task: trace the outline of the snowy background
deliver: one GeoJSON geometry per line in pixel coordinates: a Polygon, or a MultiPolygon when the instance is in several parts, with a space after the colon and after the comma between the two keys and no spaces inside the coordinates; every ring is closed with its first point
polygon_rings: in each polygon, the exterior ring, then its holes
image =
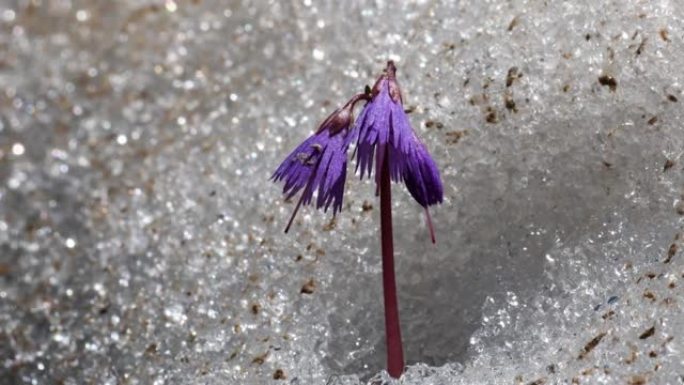
{"type": "Polygon", "coordinates": [[[0,384],[382,384],[385,380],[378,206],[371,183],[349,176],[343,213],[336,218],[304,208],[287,236],[282,231],[295,204],[283,201],[279,186],[267,181],[277,164],[337,106],[375,80],[389,58],[396,61],[406,109],[417,133],[435,156],[445,184],[445,203],[432,210],[438,244],[431,245],[421,210],[401,185],[394,186],[398,286],[408,371],[401,384],[684,384],[684,111],[684,3],[677,0],[551,1],[423,1],[0,0],[0,384]]]}

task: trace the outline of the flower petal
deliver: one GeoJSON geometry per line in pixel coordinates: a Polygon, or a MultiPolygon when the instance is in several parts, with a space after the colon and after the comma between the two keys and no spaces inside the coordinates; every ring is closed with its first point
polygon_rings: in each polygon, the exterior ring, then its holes
{"type": "Polygon", "coordinates": [[[357,144],[357,161],[356,170],[360,172],[360,178],[363,179],[366,174],[369,178],[372,173],[374,160],[374,156],[378,156],[379,152],[376,151],[376,146],[383,146],[390,141],[390,131],[391,113],[396,103],[390,98],[388,82],[384,80],[380,88],[380,92],[369,102],[365,106],[357,122],[356,126],[359,132],[357,144]]]}
{"type": "Polygon", "coordinates": [[[408,190],[415,200],[424,207],[443,202],[443,187],[437,166],[424,145],[416,137],[414,140],[411,153],[407,159],[407,166],[404,171],[403,178],[408,190]]]}
{"type": "Polygon", "coordinates": [[[380,92],[372,102],[373,104],[373,130],[374,136],[377,141],[377,144],[382,145],[386,144],[389,140],[389,131],[390,117],[392,108],[395,104],[389,96],[389,91],[388,82],[385,81],[380,92]]]}
{"type": "Polygon", "coordinates": [[[301,189],[305,187],[314,171],[317,167],[323,151],[328,146],[329,136],[328,132],[323,132],[312,135],[308,138],[291,152],[276,170],[272,177],[275,182],[284,181],[283,193],[289,198],[297,194],[301,189]]]}
{"type": "Polygon", "coordinates": [[[441,202],[443,198],[443,188],[438,169],[425,147],[416,136],[412,128],[408,117],[399,98],[395,103],[390,94],[389,79],[379,80],[378,93],[367,103],[357,121],[355,127],[358,131],[356,171],[360,171],[361,178],[372,175],[375,162],[375,175],[376,179],[384,161],[389,162],[389,167],[391,180],[395,182],[404,181],[410,193],[418,203],[425,207],[441,202]]]}
{"type": "Polygon", "coordinates": [[[332,205],[334,213],[341,211],[346,174],[347,160],[347,152],[349,144],[348,136],[353,133],[339,133],[331,136],[326,129],[309,137],[294,150],[281,164],[271,178],[276,182],[285,181],[283,192],[289,199],[304,189],[299,204],[306,205],[312,204],[314,195],[316,195],[315,208],[323,208],[325,212],[332,205]]]}
{"type": "Polygon", "coordinates": [[[397,103],[392,106],[391,115],[392,145],[404,154],[408,154],[415,135],[407,115],[404,111],[402,105],[397,103]]]}

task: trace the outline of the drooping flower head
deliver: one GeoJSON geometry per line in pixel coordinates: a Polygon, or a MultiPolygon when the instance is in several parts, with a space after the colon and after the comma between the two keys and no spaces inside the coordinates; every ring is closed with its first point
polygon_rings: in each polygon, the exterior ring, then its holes
{"type": "Polygon", "coordinates": [[[341,210],[346,176],[347,152],[352,141],[356,138],[357,168],[362,178],[371,176],[375,164],[375,180],[379,189],[381,170],[387,161],[391,181],[404,182],[410,194],[424,208],[433,243],[434,233],[429,213],[428,206],[443,202],[443,187],[437,167],[423,143],[417,137],[404,110],[401,92],[396,79],[396,68],[391,60],[386,68],[369,93],[356,95],[341,108],[333,112],[320,126],[318,130],[295,149],[278,168],[272,177],[273,181],[285,181],[283,192],[288,199],[304,189],[286,228],[287,233],[300,206],[311,204],[316,194],[316,208],[323,208],[325,212],[332,205],[334,214],[341,210]],[[353,107],[360,99],[368,101],[353,126],[353,107]]]}
{"type": "Polygon", "coordinates": [[[344,107],[338,109],[325,119],[316,132],[302,143],[282,162],[271,178],[276,182],[285,181],[283,191],[287,199],[291,198],[304,188],[304,190],[285,230],[288,231],[298,210],[301,205],[308,205],[312,203],[316,191],[316,208],[323,208],[325,212],[332,204],[333,214],[341,211],[342,205],[347,164],[347,150],[354,136],[349,133],[353,120],[353,112],[354,104],[360,100],[366,99],[367,95],[361,94],[354,97],[346,103],[344,107]]]}
{"type": "Polygon", "coordinates": [[[358,130],[357,155],[357,165],[361,178],[371,175],[375,164],[375,181],[379,184],[380,174],[385,162],[388,162],[391,179],[396,182],[403,181],[412,197],[425,209],[427,222],[434,242],[434,233],[428,210],[428,206],[443,202],[443,188],[438,169],[423,143],[417,137],[404,110],[401,92],[396,79],[396,68],[390,60],[383,74],[379,77],[371,91],[371,98],[357,119],[354,131],[358,130]]]}

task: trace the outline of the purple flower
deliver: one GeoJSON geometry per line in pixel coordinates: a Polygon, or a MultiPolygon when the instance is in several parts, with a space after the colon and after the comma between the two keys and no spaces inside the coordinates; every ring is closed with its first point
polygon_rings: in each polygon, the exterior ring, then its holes
{"type": "Polygon", "coordinates": [[[357,157],[357,165],[361,178],[371,175],[375,161],[375,178],[377,184],[384,162],[388,162],[391,179],[396,182],[403,181],[413,198],[426,209],[427,220],[434,242],[434,237],[428,206],[443,202],[443,188],[438,169],[426,148],[420,141],[413,130],[403,107],[401,92],[395,77],[396,69],[392,61],[389,61],[384,74],[378,79],[371,92],[371,99],[365,106],[358,119],[354,131],[358,130],[357,157]]]}
{"type": "Polygon", "coordinates": [[[426,210],[428,224],[434,243],[434,232],[427,207],[443,201],[443,188],[438,169],[426,148],[417,137],[404,110],[400,88],[395,78],[396,68],[390,60],[383,75],[378,79],[370,93],[356,95],[341,108],[332,113],[320,126],[316,133],[308,138],[293,151],[278,168],[272,177],[275,182],[284,181],[283,192],[288,200],[304,189],[285,231],[288,231],[300,206],[312,204],[316,193],[316,208],[323,208],[325,212],[332,205],[334,215],[341,210],[346,176],[347,154],[350,143],[356,139],[357,164],[356,168],[362,178],[372,175],[374,162],[376,184],[379,189],[382,166],[387,162],[391,181],[403,181],[412,197],[426,210]],[[354,105],[361,100],[369,100],[356,121],[352,128],[354,105]]]}
{"type": "Polygon", "coordinates": [[[285,230],[288,231],[298,210],[301,205],[308,205],[312,203],[314,192],[316,192],[316,208],[323,208],[325,212],[332,204],[333,214],[341,211],[346,174],[347,162],[347,150],[354,136],[350,134],[353,107],[356,102],[368,96],[362,94],[354,97],[343,107],[335,111],[320,125],[319,129],[296,148],[281,164],[271,178],[276,182],[285,181],[283,191],[287,199],[291,198],[304,188],[304,190],[285,230]]]}
{"type": "Polygon", "coordinates": [[[435,239],[428,206],[443,202],[443,188],[438,169],[426,148],[420,141],[413,130],[403,108],[401,93],[395,78],[396,68],[390,60],[383,74],[369,93],[356,95],[341,108],[332,113],[320,126],[316,133],[308,138],[293,151],[278,168],[272,177],[276,182],[284,181],[283,192],[288,199],[304,189],[285,230],[288,231],[300,206],[311,204],[316,191],[316,207],[326,210],[332,205],[334,214],[341,211],[347,163],[347,151],[351,142],[357,140],[357,170],[362,178],[366,175],[370,178],[375,162],[375,177],[377,190],[380,197],[380,238],[381,242],[387,352],[387,370],[391,377],[399,379],[405,368],[402,347],[394,269],[391,191],[391,181],[403,181],[412,197],[425,208],[427,221],[433,244],[435,239]],[[360,100],[368,101],[352,129],[354,104],[360,100]]]}

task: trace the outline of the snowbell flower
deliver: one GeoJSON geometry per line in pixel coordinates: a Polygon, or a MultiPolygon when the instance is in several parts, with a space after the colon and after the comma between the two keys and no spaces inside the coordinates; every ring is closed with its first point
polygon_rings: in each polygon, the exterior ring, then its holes
{"type": "Polygon", "coordinates": [[[289,230],[299,208],[302,204],[306,206],[312,203],[314,192],[316,192],[316,208],[323,208],[325,212],[332,204],[333,214],[341,211],[342,205],[347,164],[347,151],[353,138],[350,134],[350,130],[353,120],[353,109],[356,102],[368,97],[363,94],[355,96],[346,103],[344,107],[338,109],[325,119],[316,132],[302,143],[291,153],[287,157],[276,170],[271,179],[276,182],[285,181],[283,192],[288,200],[304,188],[304,190],[284,232],[289,230]]]}
{"type": "Polygon", "coordinates": [[[427,206],[443,202],[443,188],[438,169],[426,148],[416,135],[403,108],[402,94],[395,77],[396,69],[391,60],[383,73],[369,92],[355,96],[342,107],[331,114],[320,126],[316,133],[308,138],[293,151],[278,168],[272,177],[276,182],[285,181],[283,192],[289,199],[304,189],[285,230],[288,231],[300,206],[311,204],[316,191],[316,207],[326,210],[332,205],[333,215],[341,210],[347,166],[347,151],[352,141],[356,140],[357,168],[362,178],[373,175],[373,163],[375,167],[376,190],[380,201],[380,231],[387,354],[387,372],[394,378],[400,377],[405,367],[400,327],[394,268],[391,198],[391,181],[404,182],[410,194],[425,210],[432,241],[435,242],[434,232],[427,206]],[[354,105],[362,99],[367,102],[354,125],[353,120],[354,105]]]}
{"type": "Polygon", "coordinates": [[[411,126],[407,115],[404,110],[401,92],[396,79],[396,68],[393,62],[389,61],[384,73],[376,82],[371,92],[371,99],[365,106],[358,118],[356,124],[358,130],[357,157],[357,168],[362,179],[366,174],[370,177],[375,159],[375,179],[379,189],[381,170],[387,161],[391,180],[395,182],[403,181],[412,197],[425,208],[426,218],[433,242],[435,241],[432,223],[427,206],[443,202],[443,187],[438,169],[423,143],[419,140],[411,126]]]}

